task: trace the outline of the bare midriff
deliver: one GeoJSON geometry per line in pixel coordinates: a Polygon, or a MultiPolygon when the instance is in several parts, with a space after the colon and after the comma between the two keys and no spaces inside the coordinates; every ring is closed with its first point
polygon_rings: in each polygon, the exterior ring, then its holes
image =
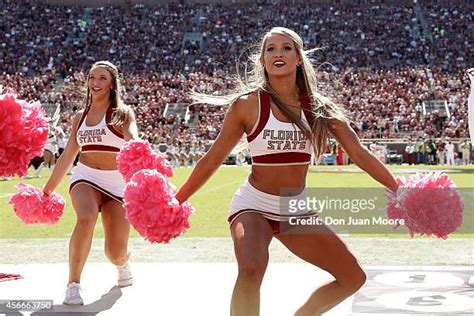
{"type": "Polygon", "coordinates": [[[250,184],[258,190],[269,194],[283,196],[293,196],[299,194],[304,188],[309,165],[304,165],[274,166],[252,166],[251,172],[249,179],[250,184]]]}
{"type": "Polygon", "coordinates": [[[79,161],[83,164],[91,168],[102,170],[117,170],[117,166],[116,161],[117,153],[113,152],[107,153],[91,152],[87,153],[81,153],[79,161]]]}

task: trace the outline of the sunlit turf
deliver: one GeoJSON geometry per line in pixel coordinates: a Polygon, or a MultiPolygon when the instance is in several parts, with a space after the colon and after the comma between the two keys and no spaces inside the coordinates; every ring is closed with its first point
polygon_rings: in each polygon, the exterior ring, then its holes
{"type": "MultiPolygon", "coordinates": [[[[228,209],[233,195],[239,186],[244,182],[250,171],[250,166],[236,167],[223,166],[218,171],[202,189],[191,198],[191,202],[196,209],[196,213],[191,220],[191,228],[183,237],[229,237],[227,218],[228,209]]],[[[8,181],[0,181],[0,238],[46,238],[50,237],[65,238],[69,236],[74,226],[75,220],[75,215],[69,199],[68,190],[69,176],[63,180],[57,191],[66,198],[67,202],[65,212],[59,223],[55,225],[25,225],[16,217],[11,206],[6,204],[9,199],[8,194],[16,192],[15,183],[24,182],[39,187],[45,183],[51,171],[43,170],[43,178],[23,179],[14,178],[8,181]]],[[[354,166],[321,166],[311,167],[307,180],[307,187],[362,188],[373,188],[382,187],[365,173],[361,172],[354,166]]],[[[443,166],[389,166],[395,174],[405,174],[404,172],[416,169],[421,170],[446,170],[459,188],[474,188],[474,167],[457,166],[453,167],[443,166]]],[[[192,168],[178,168],[171,181],[178,187],[184,182],[191,172],[192,168]]],[[[366,236],[383,236],[397,238],[406,238],[407,234],[363,235],[366,236]]],[[[99,220],[94,234],[98,237],[103,237],[103,230],[99,220]]],[[[452,237],[474,237],[473,234],[453,234],[452,237]]],[[[139,236],[134,230],[131,236],[139,236]]],[[[465,210],[473,209],[472,205],[465,210]]],[[[473,218],[470,214],[465,218],[473,218]]]]}

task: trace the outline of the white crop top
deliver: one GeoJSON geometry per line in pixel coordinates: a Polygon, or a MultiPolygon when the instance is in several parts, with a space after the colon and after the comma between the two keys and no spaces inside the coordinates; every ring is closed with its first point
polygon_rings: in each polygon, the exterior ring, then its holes
{"type": "Polygon", "coordinates": [[[87,114],[90,107],[87,107],[82,116],[78,126],[76,137],[77,141],[80,146],[80,152],[113,152],[118,153],[125,142],[123,135],[111,124],[112,112],[112,108],[110,107],[102,119],[97,125],[91,126],[87,126],[86,123],[87,114]]]}
{"type": "MultiPolygon", "coordinates": [[[[252,131],[247,137],[252,158],[252,164],[257,165],[269,166],[282,165],[292,165],[309,164],[311,160],[312,151],[313,153],[311,142],[298,127],[296,124],[279,121],[273,114],[270,104],[271,97],[266,91],[260,91],[258,96],[259,102],[259,117],[252,131]]],[[[312,120],[309,102],[306,97],[300,96],[301,108],[302,106],[301,117],[302,121],[306,126],[310,126],[307,119],[312,120]]]]}

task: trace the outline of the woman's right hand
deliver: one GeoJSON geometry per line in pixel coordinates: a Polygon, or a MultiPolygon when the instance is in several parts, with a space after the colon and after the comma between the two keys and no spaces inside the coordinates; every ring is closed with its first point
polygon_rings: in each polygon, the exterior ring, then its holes
{"type": "Polygon", "coordinates": [[[45,185],[43,188],[43,191],[44,195],[49,196],[52,194],[53,190],[52,190],[45,185]]]}

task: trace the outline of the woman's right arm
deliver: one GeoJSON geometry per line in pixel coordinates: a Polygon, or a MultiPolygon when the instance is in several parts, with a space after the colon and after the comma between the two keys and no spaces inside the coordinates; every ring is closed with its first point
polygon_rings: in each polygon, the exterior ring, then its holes
{"type": "Polygon", "coordinates": [[[50,177],[45,185],[44,184],[43,190],[47,195],[54,191],[71,167],[76,157],[79,152],[80,148],[79,144],[77,142],[76,136],[78,125],[83,113],[83,111],[77,113],[73,121],[72,126],[71,133],[67,144],[63,152],[57,161],[56,165],[50,177]]]}
{"type": "Polygon", "coordinates": [[[252,102],[246,96],[242,97],[229,107],[225,117],[222,129],[213,145],[209,150],[197,163],[188,179],[176,194],[176,199],[181,203],[189,199],[194,193],[200,189],[215,172],[225,160],[231,151],[241,139],[245,131],[245,116],[248,115],[248,109],[252,102]]]}

